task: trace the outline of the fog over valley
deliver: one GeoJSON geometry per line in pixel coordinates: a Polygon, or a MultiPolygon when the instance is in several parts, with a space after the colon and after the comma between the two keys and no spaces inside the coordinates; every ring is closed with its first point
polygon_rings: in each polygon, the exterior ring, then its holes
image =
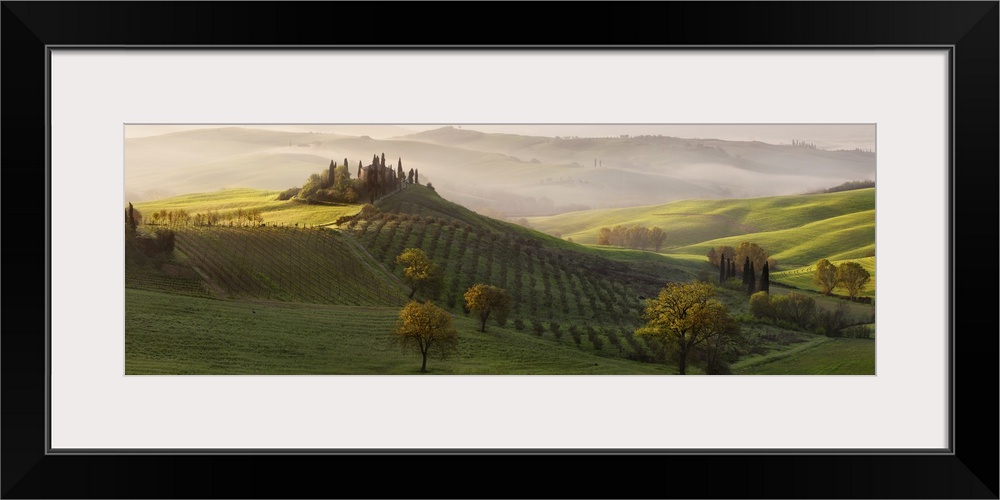
{"type": "Polygon", "coordinates": [[[302,185],[310,175],[347,159],[352,176],[375,155],[385,154],[387,164],[395,165],[401,158],[404,170],[418,169],[421,183],[432,183],[441,196],[477,211],[503,217],[550,215],[580,210],[652,205],[678,200],[736,198],[805,193],[832,187],[847,181],[876,179],[875,125],[516,125],[450,126],[428,125],[301,125],[205,126],[125,125],[125,200],[140,201],[175,195],[239,187],[278,190],[302,185]],[[739,139],[749,137],[769,138],[770,142],[739,139]]]}

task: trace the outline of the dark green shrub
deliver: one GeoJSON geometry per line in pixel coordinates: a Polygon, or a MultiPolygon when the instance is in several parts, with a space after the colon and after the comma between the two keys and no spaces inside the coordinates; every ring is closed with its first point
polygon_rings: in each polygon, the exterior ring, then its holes
{"type": "Polygon", "coordinates": [[[559,323],[551,320],[550,325],[550,330],[553,334],[557,340],[562,338],[562,333],[561,328],[559,323]]]}
{"type": "Polygon", "coordinates": [[[545,329],[542,323],[536,319],[532,319],[532,327],[535,334],[540,337],[544,334],[545,329]]]}

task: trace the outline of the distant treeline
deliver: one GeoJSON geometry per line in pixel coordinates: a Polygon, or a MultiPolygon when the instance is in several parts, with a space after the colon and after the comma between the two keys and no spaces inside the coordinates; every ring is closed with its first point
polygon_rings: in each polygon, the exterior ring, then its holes
{"type": "Polygon", "coordinates": [[[849,181],[834,187],[823,190],[819,190],[807,193],[808,194],[815,194],[832,193],[869,188],[875,188],[875,181],[871,180],[860,180],[858,181],[849,181]]]}
{"type": "Polygon", "coordinates": [[[795,140],[793,138],[792,142],[792,146],[797,147],[801,147],[811,149],[819,149],[816,144],[803,141],[795,140]]]}
{"type": "MultiPolygon", "coordinates": [[[[185,209],[169,210],[163,209],[152,213],[145,223],[149,225],[182,226],[192,225],[197,226],[213,226],[217,225],[240,226],[256,226],[265,224],[264,218],[259,208],[245,209],[240,208],[226,212],[217,212],[211,209],[204,213],[189,214],[185,209]]],[[[144,219],[135,209],[137,223],[142,224],[144,219]]]]}
{"type": "Polygon", "coordinates": [[[634,225],[630,227],[619,226],[612,228],[603,227],[599,229],[597,244],[623,247],[635,249],[651,249],[655,251],[659,251],[663,244],[666,236],[664,232],[661,228],[657,227],[650,228],[638,225],[634,225]]]}

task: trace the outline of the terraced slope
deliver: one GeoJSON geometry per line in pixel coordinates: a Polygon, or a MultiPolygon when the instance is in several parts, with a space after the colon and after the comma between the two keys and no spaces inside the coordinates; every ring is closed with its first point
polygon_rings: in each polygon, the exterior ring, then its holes
{"type": "Polygon", "coordinates": [[[368,255],[366,250],[339,232],[321,228],[257,227],[185,227],[176,229],[175,261],[158,270],[138,267],[126,268],[126,287],[230,298],[263,299],[311,303],[367,306],[372,305],[402,305],[406,297],[401,283],[368,255]],[[171,268],[175,274],[183,274],[182,279],[169,277],[171,268]],[[190,288],[196,292],[185,292],[185,287],[190,288]],[[160,285],[165,281],[171,285],[160,285]]]}

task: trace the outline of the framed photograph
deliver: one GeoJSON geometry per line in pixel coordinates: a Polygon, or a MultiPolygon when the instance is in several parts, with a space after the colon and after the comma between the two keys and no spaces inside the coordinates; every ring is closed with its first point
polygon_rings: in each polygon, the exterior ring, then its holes
{"type": "MultiPolygon", "coordinates": [[[[956,221],[995,197],[997,154],[997,3],[732,5],[734,19],[765,19],[758,30],[729,41],[722,24],[699,34],[672,30],[650,45],[604,46],[584,36],[578,46],[504,45],[470,36],[461,46],[423,45],[397,40],[349,44],[250,30],[282,14],[320,30],[313,4],[91,4],[3,3],[7,102],[45,95],[44,107],[4,107],[7,177],[18,187],[34,172],[46,189],[42,304],[16,298],[7,305],[44,312],[44,327],[31,336],[9,329],[4,338],[4,453],[4,496],[302,496],[267,477],[252,488],[237,481],[248,454],[279,475],[311,459],[325,467],[394,466],[404,460],[465,460],[486,455],[506,466],[550,467],[544,456],[611,474],[653,474],[655,486],[570,487],[569,495],[732,497],[997,497],[996,429],[980,429],[971,415],[996,417],[996,404],[956,385],[960,380],[995,381],[996,337],[974,335],[996,323],[971,306],[957,307],[956,271],[965,254],[957,247],[956,221]],[[708,489],[663,490],[663,470],[674,470],[708,489]],[[226,490],[203,490],[179,478],[211,461],[213,472],[193,472],[226,490]],[[200,22],[228,26],[239,13],[240,27],[205,37],[200,22]],[[88,32],[94,18],[129,20],[107,31],[88,32]],[[74,481],[80,465],[97,471],[98,480],[74,481]],[[723,486],[708,469],[742,478],[723,486]],[[101,467],[113,456],[126,468],[101,467]]],[[[338,20],[385,14],[386,25],[430,17],[437,7],[330,5],[338,20]]],[[[712,14],[713,4],[664,4],[678,20],[712,14]]],[[[503,484],[486,496],[542,496],[564,490],[555,482],[532,494],[503,484]]],[[[597,20],[624,8],[583,3],[580,15],[597,20]]],[[[347,496],[413,496],[402,485],[347,496]]],[[[19,231],[41,233],[36,216],[19,231]]]]}

